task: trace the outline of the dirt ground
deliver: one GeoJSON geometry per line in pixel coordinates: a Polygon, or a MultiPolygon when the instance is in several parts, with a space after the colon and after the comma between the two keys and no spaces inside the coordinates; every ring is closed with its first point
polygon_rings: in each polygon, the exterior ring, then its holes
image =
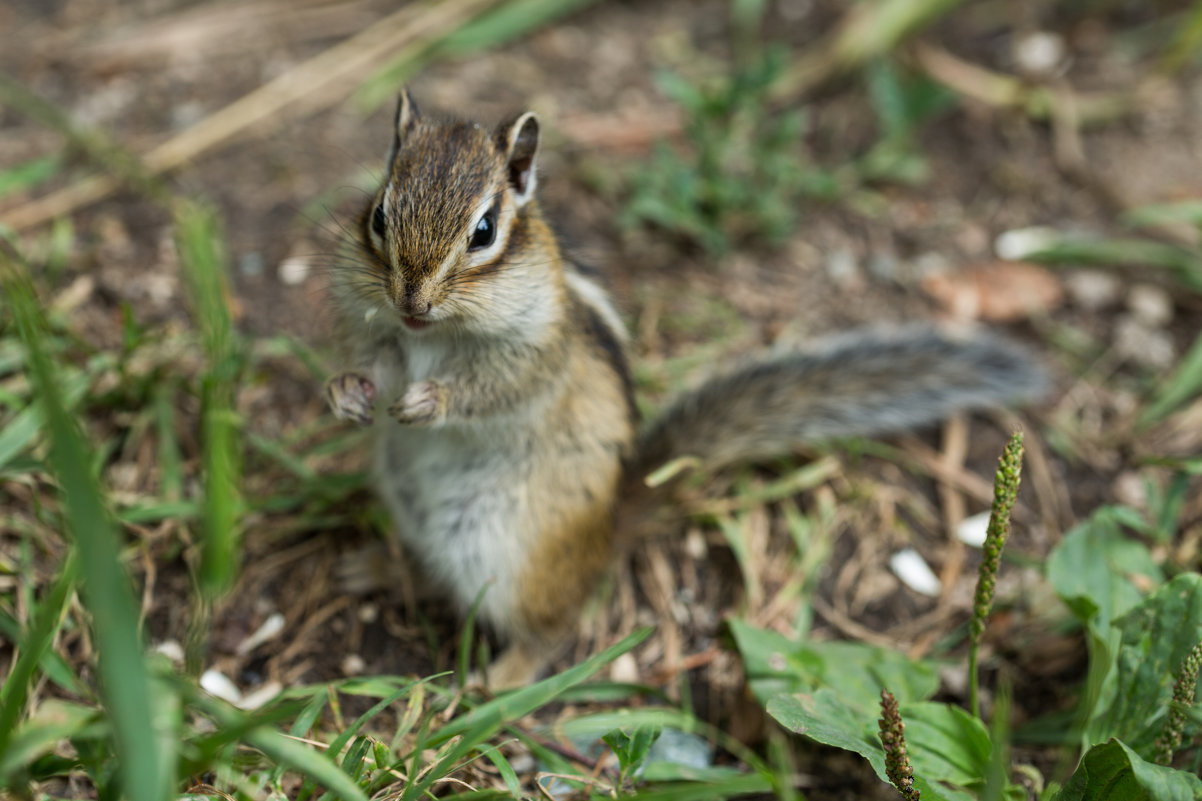
{"type": "MultiPolygon", "coordinates": [[[[1194,75],[1158,84],[1134,113],[1067,138],[1020,113],[966,102],[925,126],[919,138],[931,177],[917,186],[877,186],[881,203],[870,216],[837,202],[806,204],[796,231],[782,247],[747,246],[716,264],[659,233],[618,226],[624,178],[674,120],[653,78],[658,70],[712,75],[730,54],[726,2],[602,2],[502,49],[430,66],[408,84],[424,110],[491,121],[525,107],[540,112],[546,134],[539,164],[541,202],[576,256],[606,272],[635,337],[640,391],[649,403],[716,360],[776,342],[801,341],[863,325],[951,320],[958,302],[932,294],[944,276],[963,292],[963,276],[997,262],[996,237],[1029,226],[1116,233],[1116,197],[1131,205],[1202,196],[1202,83],[1194,75]]],[[[1137,442],[1129,425],[1136,398],[1169,368],[1156,347],[1179,359],[1202,328],[1202,298],[1175,290],[1151,268],[1106,273],[1068,268],[1040,275],[1053,293],[1037,310],[987,324],[1034,349],[1055,377],[1056,393],[1034,409],[974,417],[887,439],[892,456],[818,448],[806,458],[831,460],[825,481],[791,501],[809,513],[829,507],[830,558],[819,574],[812,637],[847,637],[928,656],[963,629],[970,608],[977,556],[950,534],[962,518],[987,509],[992,468],[1012,426],[1028,431],[1028,464],[986,664],[1016,676],[1019,720],[1061,705],[1085,665],[1083,645],[1046,627],[1054,601],[1037,579],[1038,564],[1062,533],[1102,503],[1145,503],[1141,479],[1164,480],[1143,457],[1197,451],[1199,435],[1181,419],[1137,442]],[[927,598],[903,587],[887,563],[904,546],[917,549],[945,582],[941,597],[927,598]],[[1137,295],[1169,302],[1149,344],[1128,341],[1137,295]],[[1069,332],[1089,344],[1075,351],[1062,345],[1069,332]]],[[[383,15],[391,4],[371,0],[243,4],[237,25],[222,21],[236,6],[166,0],[29,0],[0,5],[0,69],[134,151],[145,151],[383,15]]],[[[785,463],[727,475],[682,492],[665,514],[661,533],[627,548],[562,664],[650,622],[658,633],[613,673],[688,694],[699,715],[750,743],[763,740],[765,720],[745,692],[739,659],[723,639],[722,620],[733,614],[778,631],[792,632],[803,604],[790,575],[794,548],[779,504],[752,505],[740,519],[758,585],[748,586],[722,532],[686,513],[793,470],[785,463]]],[[[390,103],[366,116],[347,103],[268,124],[171,174],[173,186],[216,203],[226,230],[238,328],[250,337],[295,336],[336,365],[325,276],[340,233],[378,172],[390,138],[390,103]]],[[[240,586],[216,614],[211,663],[248,691],[269,682],[314,683],[356,673],[427,672],[454,664],[456,624],[448,611],[403,589],[362,598],[342,592],[335,570],[340,556],[381,540],[367,510],[357,525],[326,528],[263,513],[248,521],[240,586]],[[237,646],[276,611],[287,620],[281,635],[246,654],[237,646]]],[[[92,342],[119,347],[124,304],[144,326],[187,326],[187,301],[165,211],[125,191],[77,213],[70,261],[40,285],[53,298],[85,276],[91,281],[74,313],[92,342]]],[[[1038,2],[1011,2],[1018,28],[1059,30],[1072,56],[1060,80],[1087,91],[1118,90],[1137,81],[1136,68],[1107,45],[1137,11],[1069,28],[1038,2]]],[[[282,438],[324,419],[319,380],[292,358],[268,359],[237,401],[251,432],[282,438]]],[[[819,165],[842,164],[875,141],[872,112],[854,81],[834,81],[810,99],[805,151],[819,165]]],[[[191,586],[179,552],[139,569],[150,590],[149,628],[155,642],[186,638],[191,586]]],[[[1010,69],[1010,39],[999,25],[981,24],[996,2],[943,22],[924,38],[993,69],[1010,69]]],[[[839,17],[843,2],[781,0],[770,11],[770,36],[798,53],[839,17]]],[[[57,137],[8,108],[0,109],[0,169],[58,150],[57,137]]],[[[863,768],[834,771],[810,751],[811,798],[867,797],[885,789],[863,768]]],[[[1197,539],[1202,507],[1195,496],[1182,519],[1197,539]]],[[[333,474],[362,467],[356,456],[320,465],[333,474]]],[[[0,200],[0,215],[30,198],[0,200]]]]}

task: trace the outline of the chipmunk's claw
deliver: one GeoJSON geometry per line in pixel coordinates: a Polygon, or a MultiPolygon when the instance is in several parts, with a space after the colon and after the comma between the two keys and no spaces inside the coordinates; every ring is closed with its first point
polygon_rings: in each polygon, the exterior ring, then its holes
{"type": "Polygon", "coordinates": [[[328,404],[336,417],[343,420],[350,420],[363,425],[370,425],[373,420],[373,403],[375,395],[375,387],[371,380],[362,374],[348,371],[336,374],[326,382],[325,391],[328,404]]]}
{"type": "Polygon", "coordinates": [[[416,426],[430,426],[438,424],[445,419],[447,404],[447,391],[443,385],[435,381],[423,381],[411,385],[402,397],[388,411],[401,424],[416,426]]]}

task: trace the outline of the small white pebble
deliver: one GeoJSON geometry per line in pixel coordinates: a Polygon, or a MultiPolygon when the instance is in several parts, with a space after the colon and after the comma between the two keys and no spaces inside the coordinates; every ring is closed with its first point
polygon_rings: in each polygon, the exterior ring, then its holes
{"type": "Polygon", "coordinates": [[[239,708],[246,710],[258,709],[279,695],[283,688],[278,681],[270,681],[243,696],[236,704],[239,708]]]}
{"type": "Polygon", "coordinates": [[[941,587],[940,581],[920,554],[913,549],[905,549],[894,554],[890,561],[890,566],[893,571],[904,584],[914,591],[927,596],[935,597],[939,595],[941,587]]]}
{"type": "Polygon", "coordinates": [[[943,254],[936,251],[927,251],[917,256],[913,261],[911,266],[914,273],[920,278],[935,275],[944,275],[952,269],[952,264],[949,258],[943,254]]]}
{"type": "Polygon", "coordinates": [[[148,299],[157,306],[161,307],[167,305],[175,298],[178,287],[178,280],[174,275],[149,273],[140,277],[139,282],[148,299]]]}
{"type": "Polygon", "coordinates": [[[988,525],[990,517],[990,512],[983,512],[963,519],[956,529],[956,536],[961,542],[974,547],[982,547],[985,543],[988,525]]]}
{"type": "Polygon", "coordinates": [[[1132,471],[1124,471],[1117,476],[1113,485],[1113,491],[1117,500],[1127,506],[1140,510],[1146,509],[1148,500],[1147,493],[1147,486],[1144,479],[1139,473],[1132,471]]]}
{"type": "Polygon", "coordinates": [[[268,616],[258,629],[239,644],[236,649],[237,655],[244,655],[250,652],[260,645],[278,636],[284,629],[286,624],[285,617],[278,611],[268,616]]]}
{"type": "Polygon", "coordinates": [[[688,531],[685,541],[685,553],[694,560],[700,561],[705,559],[708,551],[708,547],[703,533],[699,529],[693,528],[688,531]]]}
{"type": "Polygon", "coordinates": [[[344,675],[353,676],[363,673],[366,668],[366,664],[363,658],[357,654],[349,654],[340,662],[340,667],[344,675]]]}
{"type": "Polygon", "coordinates": [[[72,283],[53,300],[52,307],[55,312],[61,314],[69,314],[85,303],[91,296],[95,288],[96,282],[94,276],[85,274],[76,278],[72,283]]]}
{"type": "Polygon", "coordinates": [[[1118,300],[1121,289],[1121,283],[1116,277],[1108,273],[1095,270],[1081,270],[1073,272],[1065,277],[1064,281],[1067,292],[1077,306],[1090,311],[1099,311],[1114,305],[1118,300]]]}
{"type": "Polygon", "coordinates": [[[996,238],[994,246],[995,252],[1000,259],[1010,261],[1026,259],[1032,254],[1048,248],[1061,240],[1062,236],[1058,230],[1048,227],[1037,226],[1007,231],[1001,234],[996,238]]]}
{"type": "Polygon", "coordinates": [[[616,682],[627,683],[638,683],[640,676],[637,661],[632,653],[628,652],[618,657],[611,665],[610,672],[611,679],[616,682]]]}
{"type": "Polygon", "coordinates": [[[202,675],[199,682],[202,689],[211,695],[236,705],[240,703],[242,699],[241,692],[231,679],[215,669],[208,669],[202,675]]]}
{"type": "Polygon", "coordinates": [[[1175,346],[1169,334],[1163,330],[1149,327],[1133,315],[1120,315],[1114,327],[1114,347],[1117,353],[1130,361],[1156,369],[1170,368],[1175,360],[1175,346]]]}
{"type": "Polygon", "coordinates": [[[860,277],[860,268],[855,253],[847,248],[839,248],[827,255],[826,268],[828,274],[836,283],[841,285],[855,282],[860,277]]]}
{"type": "Polygon", "coordinates": [[[1056,33],[1045,31],[1036,31],[1020,37],[1014,42],[1013,55],[1016,66],[1025,74],[1041,76],[1053,74],[1064,60],[1066,51],[1064,39],[1056,33]]]}
{"type": "Polygon", "coordinates": [[[532,754],[528,753],[521,753],[513,756],[509,759],[510,765],[516,774],[520,775],[531,772],[537,769],[538,765],[532,754]]]}
{"type": "Polygon", "coordinates": [[[182,664],[185,657],[184,651],[180,643],[172,639],[163,641],[154,647],[154,651],[165,656],[175,664],[182,664]]]}
{"type": "Polygon", "coordinates": [[[1157,286],[1146,284],[1139,284],[1131,287],[1127,297],[1127,307],[1135,318],[1146,325],[1155,328],[1165,327],[1173,318],[1173,302],[1168,292],[1157,286]]]}
{"type": "Polygon", "coordinates": [[[286,285],[295,286],[299,285],[307,279],[310,271],[310,265],[306,259],[296,256],[289,256],[278,266],[278,278],[286,285]]]}

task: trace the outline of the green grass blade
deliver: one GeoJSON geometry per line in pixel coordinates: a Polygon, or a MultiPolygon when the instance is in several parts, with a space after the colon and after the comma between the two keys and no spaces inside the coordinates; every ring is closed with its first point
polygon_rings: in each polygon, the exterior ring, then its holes
{"type": "Polygon", "coordinates": [[[1202,392],[1202,334],[1195,341],[1170,378],[1160,389],[1152,403],[1141,414],[1138,421],[1141,426],[1157,422],[1202,392]]]}
{"type": "Polygon", "coordinates": [[[13,193],[25,191],[54,176],[61,166],[59,155],[52,155],[35,159],[5,170],[0,171],[0,198],[13,193]]]}
{"type": "Polygon", "coordinates": [[[516,798],[522,798],[520,782],[511,764],[498,747],[493,747],[486,750],[484,754],[497,769],[501,776],[511,797],[516,798]]]}
{"type": "Polygon", "coordinates": [[[1178,246],[1150,240],[1131,237],[1127,238],[1093,239],[1066,235],[1043,247],[1022,255],[1027,259],[1041,263],[1078,265],[1085,264],[1104,266],[1148,265],[1169,270],[1187,289],[1202,293],[1202,260],[1198,255],[1178,246]]]}
{"type": "Polygon", "coordinates": [[[169,502],[180,500],[183,496],[183,487],[184,483],[181,450],[175,434],[174,422],[175,414],[172,402],[173,385],[169,382],[163,382],[155,391],[153,397],[153,407],[154,422],[158,443],[157,449],[159,481],[159,497],[169,502]]]}
{"type": "Polygon", "coordinates": [[[247,733],[244,740],[275,761],[309,777],[326,788],[334,795],[347,801],[367,801],[367,797],[359,786],[324,754],[319,753],[302,743],[272,729],[260,728],[247,733]]]}
{"type": "Polygon", "coordinates": [[[236,729],[242,742],[256,748],[279,765],[296,771],[325,787],[336,796],[349,801],[367,801],[366,795],[356,783],[334,763],[329,755],[318,751],[292,737],[265,725],[249,725],[253,723],[274,724],[274,710],[270,710],[261,717],[238,710],[226,703],[197,692],[188,692],[190,705],[211,716],[219,729],[236,729]]]}
{"type": "Polygon", "coordinates": [[[458,736],[462,738],[448,748],[422,778],[406,787],[402,799],[418,799],[439,779],[446,775],[464,760],[471,751],[502,728],[508,722],[518,719],[551,702],[562,692],[584,681],[606,664],[635,647],[652,633],[652,627],[645,627],[630,634],[620,642],[559,674],[527,687],[511,692],[484,704],[434,732],[423,747],[435,748],[458,736]]]}
{"type": "Polygon", "coordinates": [[[215,216],[207,208],[185,202],[176,208],[176,234],[181,263],[194,297],[194,313],[201,333],[208,366],[202,381],[202,449],[204,496],[202,505],[203,547],[198,582],[202,595],[210,600],[221,595],[233,585],[237,567],[239,534],[238,527],[242,505],[238,490],[241,473],[239,442],[239,424],[234,411],[234,389],[241,361],[228,309],[224,254],[215,216]]]}
{"type": "Polygon", "coordinates": [[[89,467],[94,460],[75,421],[66,408],[57,376],[43,344],[46,328],[32,290],[21,267],[1,254],[2,281],[26,352],[31,381],[41,405],[51,446],[49,461],[63,494],[66,523],[78,550],[85,601],[92,616],[98,655],[98,670],[108,714],[112,720],[125,795],[131,801],[156,801],[165,797],[170,787],[169,754],[165,754],[155,733],[151,686],[137,626],[138,614],[128,578],[119,559],[120,540],[108,514],[101,489],[89,467]]]}
{"type": "MultiPolygon", "coordinates": [[[[92,698],[91,690],[83,684],[72,668],[61,655],[52,650],[48,650],[43,653],[40,665],[41,671],[49,680],[68,693],[81,698],[92,698]]],[[[0,638],[7,638],[12,642],[18,642],[21,635],[21,629],[15,618],[6,613],[0,612],[0,638]]]]}
{"type": "MultiPolygon", "coordinates": [[[[7,466],[36,438],[42,427],[42,413],[38,404],[32,403],[15,415],[0,432],[0,468],[7,466]]],[[[91,382],[92,376],[80,371],[58,376],[64,383],[63,402],[67,409],[73,408],[83,396],[91,382]]]]}
{"type": "Polygon", "coordinates": [[[389,695],[381,699],[358,718],[332,742],[329,749],[330,753],[339,753],[351,737],[359,733],[368,722],[401,698],[408,694],[417,682],[411,682],[399,688],[389,695]]]}
{"type": "Polygon", "coordinates": [[[32,678],[38,666],[47,652],[59,627],[74,585],[78,564],[73,550],[65,562],[56,581],[37,609],[33,624],[27,636],[19,641],[20,655],[0,690],[0,754],[5,752],[19,718],[25,707],[32,678]]]}
{"type": "Polygon", "coordinates": [[[6,748],[0,752],[0,787],[10,787],[15,779],[24,774],[36,759],[55,750],[64,740],[103,735],[105,727],[94,708],[64,702],[52,701],[41,708],[41,714],[17,728],[6,748]]]}
{"type": "Polygon", "coordinates": [[[612,646],[563,672],[532,685],[509,693],[479,706],[467,714],[438,729],[430,738],[428,747],[436,747],[458,735],[470,736],[484,725],[496,724],[498,728],[504,722],[518,719],[555,699],[560,693],[586,680],[606,664],[635,647],[647,638],[653,632],[653,627],[643,627],[612,646]]]}

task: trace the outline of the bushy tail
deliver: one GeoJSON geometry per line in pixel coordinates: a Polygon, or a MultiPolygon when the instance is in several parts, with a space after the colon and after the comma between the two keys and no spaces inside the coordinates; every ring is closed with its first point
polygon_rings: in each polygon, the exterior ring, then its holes
{"type": "Polygon", "coordinates": [[[893,331],[871,330],[831,338],[810,349],[775,354],[714,378],[679,397],[640,434],[637,467],[642,474],[680,456],[695,456],[710,468],[777,456],[798,446],[832,438],[875,435],[936,422],[958,411],[1033,400],[1047,391],[1050,382],[1031,354],[1014,344],[989,334],[953,335],[926,328],[905,328],[893,331]]]}

